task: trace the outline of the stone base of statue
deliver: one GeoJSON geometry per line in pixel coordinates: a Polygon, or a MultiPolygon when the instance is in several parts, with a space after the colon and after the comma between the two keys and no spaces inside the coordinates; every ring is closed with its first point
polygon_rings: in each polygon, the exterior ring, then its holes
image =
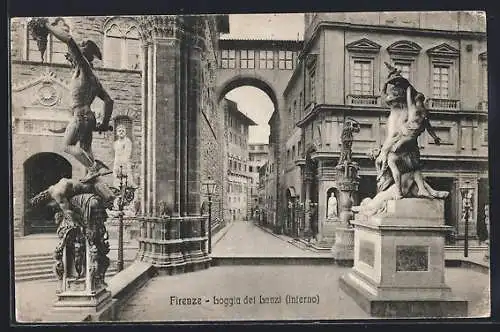
{"type": "MultiPolygon", "coordinates": [[[[81,277],[76,276],[70,272],[74,269],[74,264],[64,264],[65,271],[66,270],[60,283],[56,301],[54,302],[52,310],[46,319],[53,321],[72,321],[73,316],[75,321],[80,321],[83,319],[93,321],[108,321],[113,320],[112,305],[112,297],[111,292],[106,289],[106,284],[102,276],[96,275],[95,266],[86,263],[81,277]]],[[[92,247],[88,240],[85,240],[85,262],[91,262],[96,258],[93,258],[92,247]]],[[[68,256],[72,255],[73,248],[65,247],[63,251],[63,262],[69,262],[68,256]]]]}
{"type": "Polygon", "coordinates": [[[453,297],[451,290],[445,283],[445,235],[449,230],[449,226],[444,226],[444,201],[437,199],[404,198],[396,201],[388,201],[385,213],[369,217],[359,214],[351,223],[355,226],[354,239],[354,266],[350,272],[340,278],[340,288],[353,298],[366,312],[375,317],[467,317],[467,301],[453,297]]]}
{"type": "Polygon", "coordinates": [[[106,290],[105,274],[110,264],[108,256],[109,250],[108,234],[105,225],[107,216],[102,199],[97,195],[92,193],[76,194],[68,199],[70,209],[56,213],[56,219],[59,225],[57,231],[60,241],[55,250],[54,255],[55,260],[54,271],[58,280],[57,298],[51,311],[44,318],[48,321],[77,321],[88,320],[92,321],[113,320],[112,304],[113,300],[110,292],[106,290]]]}
{"type": "MultiPolygon", "coordinates": [[[[106,306],[111,304],[112,298],[111,293],[104,288],[88,293],[84,291],[79,292],[71,291],[58,294],[58,298],[53,305],[54,310],[61,312],[76,311],[82,312],[83,311],[90,314],[96,314],[106,308],[106,306]]],[[[78,281],[74,281],[76,287],[84,288],[84,285],[77,285],[80,283],[84,283],[85,280],[78,281]]]]}
{"type": "Polygon", "coordinates": [[[341,225],[337,216],[333,218],[327,218],[323,221],[320,229],[318,235],[318,241],[317,246],[322,248],[326,248],[330,249],[334,245],[335,241],[335,233],[337,228],[341,225]]]}
{"type": "Polygon", "coordinates": [[[344,225],[337,227],[335,235],[335,241],[334,245],[331,250],[332,254],[335,259],[335,261],[338,265],[347,266],[352,266],[354,259],[354,228],[344,225]]]}

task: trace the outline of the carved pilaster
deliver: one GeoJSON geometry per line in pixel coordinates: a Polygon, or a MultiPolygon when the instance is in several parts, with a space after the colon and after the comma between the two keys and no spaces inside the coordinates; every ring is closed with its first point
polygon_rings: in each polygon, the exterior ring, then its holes
{"type": "Polygon", "coordinates": [[[142,93],[141,106],[142,110],[141,115],[141,167],[140,186],[142,194],[140,195],[141,209],[141,213],[143,216],[146,212],[147,193],[148,189],[147,187],[148,183],[146,178],[147,174],[147,166],[146,162],[147,160],[147,141],[146,137],[147,129],[148,101],[147,93],[148,91],[148,66],[149,62],[147,61],[148,57],[148,43],[143,41],[142,48],[142,70],[141,95],[142,93]]]}
{"type": "Polygon", "coordinates": [[[187,92],[188,96],[187,101],[187,117],[188,121],[187,134],[187,144],[188,148],[187,155],[188,160],[186,172],[187,172],[186,212],[191,215],[199,214],[200,198],[200,161],[199,157],[200,135],[201,95],[202,88],[201,84],[202,64],[203,39],[199,36],[195,34],[190,34],[187,36],[188,52],[188,79],[187,92]]]}

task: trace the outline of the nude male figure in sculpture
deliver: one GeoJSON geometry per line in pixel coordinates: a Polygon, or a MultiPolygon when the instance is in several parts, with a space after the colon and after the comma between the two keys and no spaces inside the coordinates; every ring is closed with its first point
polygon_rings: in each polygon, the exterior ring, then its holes
{"type": "Polygon", "coordinates": [[[45,28],[58,39],[65,43],[68,47],[68,53],[67,58],[71,62],[73,69],[73,73],[71,81],[71,90],[73,118],[65,129],[65,134],[64,141],[65,147],[64,151],[72,155],[87,168],[87,174],[80,182],[89,182],[98,176],[112,173],[109,169],[94,159],[92,148],[92,139],[93,131],[102,132],[110,130],[109,123],[113,109],[113,101],[93,72],[93,62],[94,58],[102,59],[101,53],[97,45],[92,40],[87,40],[78,45],[69,33],[69,28],[62,19],[58,18],[51,24],[45,19],[45,28]],[[90,107],[97,96],[104,101],[104,116],[101,124],[96,124],[95,114],[90,107]]]}

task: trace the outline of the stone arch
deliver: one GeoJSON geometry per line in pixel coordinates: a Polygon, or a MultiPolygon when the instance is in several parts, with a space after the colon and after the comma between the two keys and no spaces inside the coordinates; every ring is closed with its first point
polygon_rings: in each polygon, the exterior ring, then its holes
{"type": "Polygon", "coordinates": [[[55,211],[53,207],[49,206],[31,207],[30,199],[43,190],[56,183],[62,178],[71,178],[73,174],[73,168],[70,162],[60,154],[52,152],[40,152],[32,155],[24,161],[23,165],[24,185],[24,205],[23,214],[25,233],[37,233],[54,232],[56,228],[52,218],[55,211]]]}
{"type": "Polygon", "coordinates": [[[124,34],[125,33],[134,27],[138,28],[139,24],[136,18],[135,17],[121,16],[110,16],[105,19],[102,25],[102,29],[103,33],[104,33],[114,25],[116,25],[119,27],[126,23],[126,26],[121,27],[121,31],[122,29],[124,34]]]}
{"type": "Polygon", "coordinates": [[[288,188],[287,189],[287,197],[293,198],[297,198],[297,196],[295,188],[293,186],[288,188]]]}
{"type": "Polygon", "coordinates": [[[261,90],[268,95],[274,105],[275,111],[279,111],[278,104],[278,97],[276,91],[278,90],[270,83],[265,79],[257,75],[251,76],[241,75],[237,75],[228,79],[220,85],[219,89],[218,87],[217,98],[219,103],[227,93],[236,88],[244,86],[252,86],[257,88],[261,90]]]}

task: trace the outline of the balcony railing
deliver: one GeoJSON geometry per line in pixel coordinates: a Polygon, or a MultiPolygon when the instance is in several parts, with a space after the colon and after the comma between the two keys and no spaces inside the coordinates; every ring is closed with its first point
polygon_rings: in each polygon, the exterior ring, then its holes
{"type": "Polygon", "coordinates": [[[433,110],[459,110],[460,108],[460,100],[446,99],[430,98],[427,102],[427,108],[433,110]]]}
{"type": "Polygon", "coordinates": [[[380,97],[378,96],[357,95],[348,95],[347,98],[347,104],[351,105],[372,106],[379,106],[380,104],[380,97]]]}
{"type": "Polygon", "coordinates": [[[482,101],[480,102],[479,102],[478,106],[478,110],[484,111],[488,111],[488,101],[482,101]]]}

